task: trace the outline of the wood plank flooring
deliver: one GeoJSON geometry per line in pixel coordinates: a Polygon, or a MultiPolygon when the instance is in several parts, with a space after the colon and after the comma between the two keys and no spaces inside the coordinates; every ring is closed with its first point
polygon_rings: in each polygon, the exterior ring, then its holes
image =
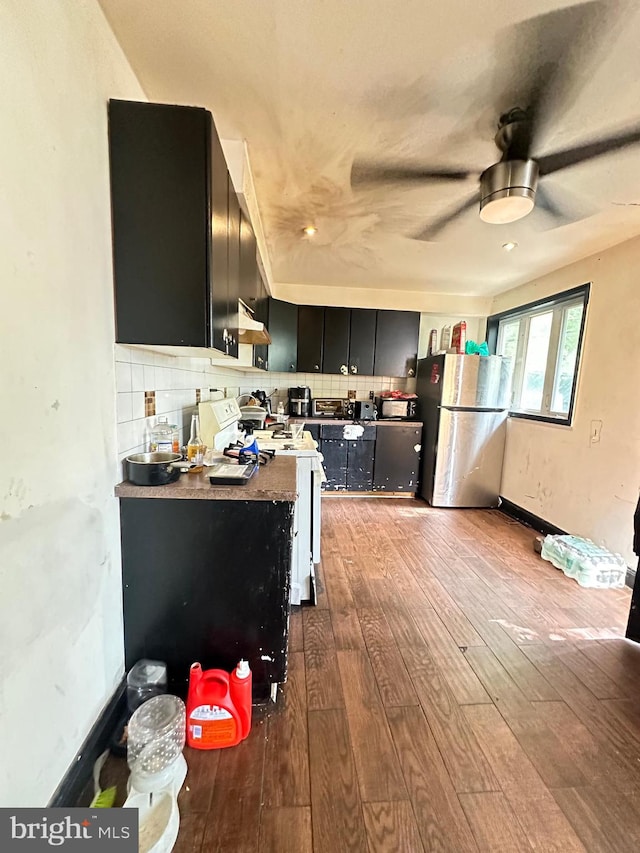
{"type": "Polygon", "coordinates": [[[211,754],[186,751],[190,771],[179,802],[183,819],[176,853],[256,851],[263,853],[392,853],[505,851],[631,851],[640,848],[640,647],[623,640],[630,590],[586,591],[532,553],[533,532],[494,511],[433,509],[418,501],[331,499],[323,501],[323,556],[318,607],[299,610],[291,616],[290,675],[276,706],[258,714],[249,740],[235,749],[211,754]]]}

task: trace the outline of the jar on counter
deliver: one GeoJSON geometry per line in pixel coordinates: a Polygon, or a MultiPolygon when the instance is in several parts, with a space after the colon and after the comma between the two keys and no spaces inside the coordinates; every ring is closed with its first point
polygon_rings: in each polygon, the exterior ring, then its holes
{"type": "Polygon", "coordinates": [[[178,426],[173,424],[169,424],[167,417],[158,417],[156,424],[151,430],[150,443],[150,452],[171,452],[175,453],[180,452],[179,445],[179,437],[178,426]]]}

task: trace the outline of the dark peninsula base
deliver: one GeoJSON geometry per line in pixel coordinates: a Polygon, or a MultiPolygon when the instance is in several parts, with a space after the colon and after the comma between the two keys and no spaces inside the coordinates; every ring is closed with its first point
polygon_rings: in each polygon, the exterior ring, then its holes
{"type": "Polygon", "coordinates": [[[233,669],[240,658],[248,659],[253,673],[254,703],[269,697],[272,684],[286,681],[293,501],[239,500],[235,495],[233,500],[126,498],[120,500],[122,548],[125,660],[127,670],[141,657],[166,661],[171,691],[186,696],[190,663],[199,660],[204,668],[233,669]]]}

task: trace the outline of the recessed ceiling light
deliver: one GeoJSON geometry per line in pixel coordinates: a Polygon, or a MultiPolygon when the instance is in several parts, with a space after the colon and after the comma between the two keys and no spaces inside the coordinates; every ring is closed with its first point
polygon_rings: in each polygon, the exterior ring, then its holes
{"type": "Polygon", "coordinates": [[[518,243],[514,242],[507,242],[503,244],[502,243],[502,247],[505,251],[510,252],[515,249],[518,245],[518,243]]]}
{"type": "Polygon", "coordinates": [[[312,236],[316,234],[317,233],[317,229],[314,225],[309,225],[303,228],[303,232],[308,236],[312,236]]]}

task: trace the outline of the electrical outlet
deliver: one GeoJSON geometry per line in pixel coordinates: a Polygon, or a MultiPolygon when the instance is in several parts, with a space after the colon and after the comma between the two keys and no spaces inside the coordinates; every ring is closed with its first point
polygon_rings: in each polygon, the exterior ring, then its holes
{"type": "Polygon", "coordinates": [[[596,444],[600,442],[601,436],[601,432],[603,424],[602,420],[592,420],[590,430],[590,445],[596,444]]]}

